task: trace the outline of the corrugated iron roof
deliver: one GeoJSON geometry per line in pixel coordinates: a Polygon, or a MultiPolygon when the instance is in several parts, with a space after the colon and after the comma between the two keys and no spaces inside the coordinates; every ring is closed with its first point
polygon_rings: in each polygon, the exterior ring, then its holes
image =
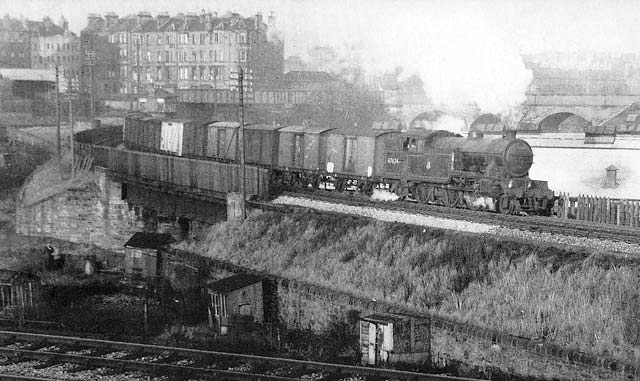
{"type": "Polygon", "coordinates": [[[215,281],[209,284],[208,287],[210,290],[222,293],[228,293],[236,290],[241,289],[259,282],[262,282],[263,278],[259,276],[255,275],[247,274],[239,274],[221,280],[215,281]]]}
{"type": "Polygon", "coordinates": [[[289,127],[285,127],[280,130],[281,132],[298,133],[320,134],[321,133],[333,129],[332,127],[316,126],[287,126],[289,127]]]}
{"type": "Polygon", "coordinates": [[[245,128],[247,130],[252,130],[269,131],[273,131],[278,130],[282,128],[282,126],[275,125],[271,124],[249,124],[251,125],[246,125],[245,128]]]}
{"type": "Polygon", "coordinates": [[[207,124],[207,126],[212,127],[218,127],[235,128],[239,128],[240,125],[239,122],[231,122],[225,121],[221,121],[219,122],[215,122],[207,124]]]}
{"type": "Polygon", "coordinates": [[[156,250],[167,244],[171,243],[175,241],[171,235],[162,233],[141,232],[137,232],[123,245],[126,247],[148,249],[152,249],[156,250]]]}
{"type": "Polygon", "coordinates": [[[0,77],[6,79],[17,81],[34,81],[55,82],[55,72],[50,70],[34,69],[12,68],[0,68],[0,77]]]}

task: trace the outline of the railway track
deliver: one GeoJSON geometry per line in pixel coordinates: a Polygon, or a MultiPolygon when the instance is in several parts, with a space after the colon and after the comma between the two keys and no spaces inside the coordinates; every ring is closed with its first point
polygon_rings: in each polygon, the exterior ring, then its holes
{"type": "MultiPolygon", "coordinates": [[[[15,364],[15,368],[30,365],[42,370],[49,368],[56,369],[64,369],[73,375],[82,372],[101,371],[100,377],[104,378],[104,369],[111,376],[127,370],[145,373],[144,377],[163,379],[186,379],[257,380],[298,380],[303,379],[356,380],[448,380],[469,381],[473,379],[385,369],[314,362],[298,360],[161,346],[91,339],[78,337],[49,335],[9,331],[0,331],[0,356],[4,361],[0,363],[0,367],[15,364]]],[[[3,375],[3,379],[25,379],[25,373],[12,375],[3,375]]],[[[40,376],[40,379],[84,379],[60,375],[59,377],[40,376]]],[[[95,375],[89,378],[99,378],[95,375]]]]}
{"type": "Polygon", "coordinates": [[[323,202],[338,203],[361,207],[371,207],[379,209],[432,216],[441,218],[496,225],[508,228],[534,232],[564,235],[622,242],[636,245],[640,244],[640,228],[604,224],[575,220],[569,220],[552,217],[507,215],[466,209],[459,209],[447,208],[437,205],[421,204],[409,201],[376,201],[357,193],[347,192],[340,193],[329,191],[312,191],[300,190],[295,192],[284,192],[280,195],[294,197],[301,197],[323,202]]]}

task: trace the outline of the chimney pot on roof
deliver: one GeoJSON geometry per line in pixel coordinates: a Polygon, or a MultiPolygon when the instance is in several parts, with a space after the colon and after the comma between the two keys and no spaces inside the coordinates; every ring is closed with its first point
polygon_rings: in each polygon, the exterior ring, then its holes
{"type": "Polygon", "coordinates": [[[276,18],[273,11],[272,11],[268,17],[268,24],[269,28],[275,29],[276,25],[276,18]]]}
{"type": "Polygon", "coordinates": [[[105,18],[106,26],[107,29],[111,27],[116,24],[119,18],[118,15],[112,12],[108,12],[110,13],[105,14],[105,18]]]}

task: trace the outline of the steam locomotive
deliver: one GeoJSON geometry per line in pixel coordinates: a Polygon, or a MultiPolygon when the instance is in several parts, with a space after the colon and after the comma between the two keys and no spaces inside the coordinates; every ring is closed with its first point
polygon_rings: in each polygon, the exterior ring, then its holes
{"type": "MultiPolygon", "coordinates": [[[[400,198],[458,208],[483,209],[508,214],[526,213],[549,215],[555,198],[546,181],[532,180],[527,176],[534,160],[531,146],[511,133],[497,139],[487,139],[479,132],[472,130],[466,138],[447,131],[417,131],[404,134],[388,124],[378,124],[371,128],[334,128],[323,126],[284,126],[252,124],[244,126],[245,162],[249,165],[270,169],[270,189],[319,188],[330,189],[337,192],[356,191],[371,194],[375,191],[385,191],[400,198]]],[[[127,148],[179,156],[228,162],[239,162],[239,124],[235,122],[196,123],[189,120],[155,118],[145,114],[136,113],[126,116],[124,128],[124,141],[127,148]]]]}

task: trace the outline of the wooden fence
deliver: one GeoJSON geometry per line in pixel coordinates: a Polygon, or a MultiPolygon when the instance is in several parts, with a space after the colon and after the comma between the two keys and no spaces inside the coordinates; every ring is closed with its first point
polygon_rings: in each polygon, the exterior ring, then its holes
{"type": "Polygon", "coordinates": [[[580,195],[577,197],[571,197],[567,194],[561,193],[558,200],[558,216],[562,218],[574,219],[602,223],[636,227],[640,226],[640,201],[636,200],[615,199],[603,197],[580,195]]]}

